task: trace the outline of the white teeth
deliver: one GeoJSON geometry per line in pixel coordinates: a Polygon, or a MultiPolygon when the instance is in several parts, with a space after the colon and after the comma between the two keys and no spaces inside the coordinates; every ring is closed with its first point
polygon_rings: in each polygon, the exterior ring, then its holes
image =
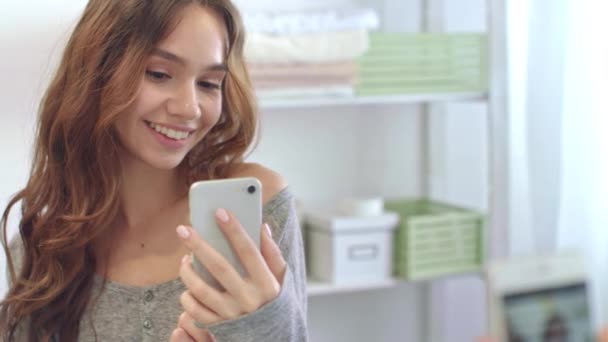
{"type": "Polygon", "coordinates": [[[148,125],[153,129],[159,133],[160,133],[172,139],[177,140],[182,140],[186,139],[189,135],[189,133],[187,132],[174,130],[163,126],[160,126],[150,122],[148,122],[148,125]]]}

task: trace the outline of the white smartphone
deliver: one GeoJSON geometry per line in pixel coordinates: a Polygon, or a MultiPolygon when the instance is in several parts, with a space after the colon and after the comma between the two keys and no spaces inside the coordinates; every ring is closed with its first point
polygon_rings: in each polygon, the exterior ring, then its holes
{"type": "Polygon", "coordinates": [[[588,294],[588,283],[584,263],[579,255],[573,252],[561,252],[555,255],[547,256],[521,257],[505,260],[499,260],[488,263],[487,274],[489,295],[490,325],[492,336],[500,337],[498,341],[515,342],[581,342],[594,341],[594,335],[592,331],[592,320],[588,294]]]}
{"type": "MultiPolygon", "coordinates": [[[[252,178],[237,178],[194,182],[191,186],[189,192],[190,219],[193,229],[231,263],[242,276],[247,275],[237,255],[233,250],[230,243],[216,223],[215,212],[218,208],[223,208],[232,212],[254,242],[256,246],[260,248],[260,238],[262,219],[262,187],[259,179],[252,178]]],[[[204,261],[193,257],[193,266],[199,275],[212,286],[221,289],[222,287],[210,274],[204,267],[204,261]]]]}

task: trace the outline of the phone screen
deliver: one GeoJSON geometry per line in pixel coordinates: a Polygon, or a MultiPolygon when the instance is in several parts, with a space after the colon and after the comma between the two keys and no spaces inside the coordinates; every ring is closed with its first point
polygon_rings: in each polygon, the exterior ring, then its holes
{"type": "Polygon", "coordinates": [[[591,323],[588,304],[587,287],[583,282],[570,285],[522,293],[510,294],[503,297],[503,302],[505,310],[506,327],[508,342],[590,342],[594,340],[591,331],[591,323]]]}

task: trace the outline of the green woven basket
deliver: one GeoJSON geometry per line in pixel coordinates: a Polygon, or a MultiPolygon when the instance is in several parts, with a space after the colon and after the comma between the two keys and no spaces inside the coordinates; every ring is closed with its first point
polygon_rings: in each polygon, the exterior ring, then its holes
{"type": "Polygon", "coordinates": [[[385,208],[390,211],[395,211],[402,217],[395,235],[395,273],[397,277],[413,280],[429,279],[454,274],[480,271],[483,263],[484,249],[484,216],[474,211],[423,199],[417,200],[394,200],[385,202],[385,208]]]}
{"type": "Polygon", "coordinates": [[[383,95],[430,92],[455,92],[486,91],[488,82],[487,61],[487,37],[483,34],[446,34],[370,33],[370,49],[357,60],[358,68],[358,84],[356,90],[359,95],[383,95]]]}

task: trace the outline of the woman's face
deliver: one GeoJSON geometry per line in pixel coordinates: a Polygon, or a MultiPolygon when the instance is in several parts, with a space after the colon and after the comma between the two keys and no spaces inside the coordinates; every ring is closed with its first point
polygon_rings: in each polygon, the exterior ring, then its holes
{"type": "Polygon", "coordinates": [[[193,4],[183,10],[181,19],[173,32],[164,40],[160,42],[146,63],[145,74],[142,79],[140,88],[134,104],[117,120],[116,127],[121,141],[125,148],[124,157],[130,162],[142,162],[155,168],[168,170],[177,167],[188,153],[209,131],[219,119],[222,109],[222,97],[221,86],[226,73],[225,58],[225,50],[227,39],[225,24],[216,13],[209,9],[193,4]]]}

